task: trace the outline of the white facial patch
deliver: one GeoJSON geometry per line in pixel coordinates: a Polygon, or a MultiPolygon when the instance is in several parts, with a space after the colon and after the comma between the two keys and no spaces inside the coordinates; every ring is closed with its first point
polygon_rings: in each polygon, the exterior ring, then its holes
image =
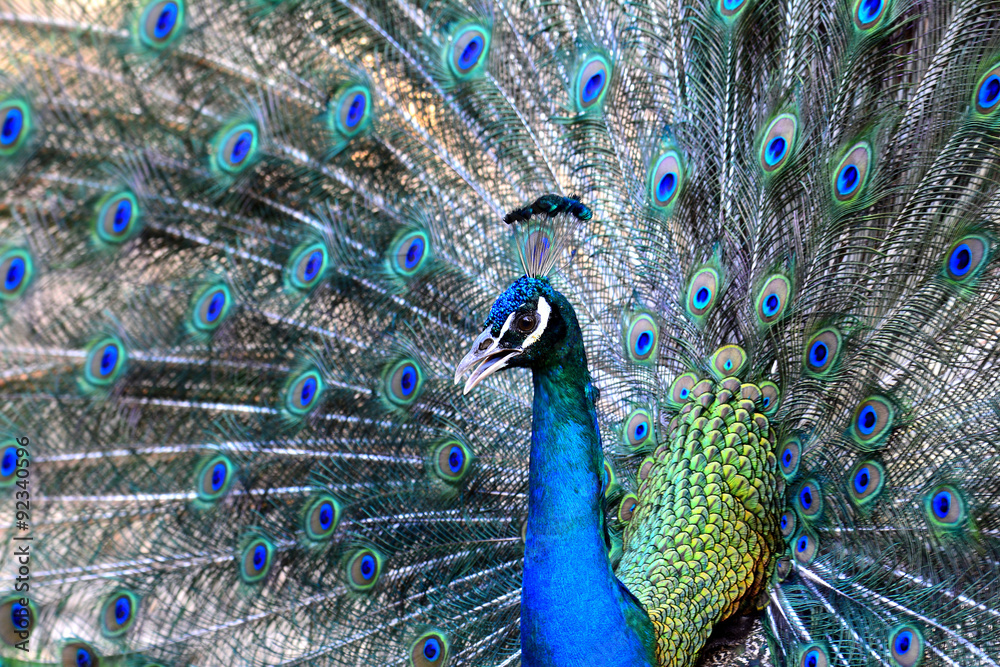
{"type": "MultiPolygon", "coordinates": [[[[521,347],[522,350],[526,349],[540,338],[544,333],[551,311],[551,307],[543,297],[539,297],[537,307],[537,312],[539,317],[539,321],[534,331],[526,338],[521,347]]],[[[509,320],[505,325],[506,327],[509,323],[509,320]]]]}

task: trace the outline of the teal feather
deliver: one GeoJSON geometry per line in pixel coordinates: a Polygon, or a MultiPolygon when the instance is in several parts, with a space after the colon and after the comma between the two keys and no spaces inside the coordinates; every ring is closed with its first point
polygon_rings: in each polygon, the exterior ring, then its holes
{"type": "Polygon", "coordinates": [[[28,589],[13,545],[0,557],[0,661],[16,665],[577,665],[1000,665],[1000,418],[1000,270],[1000,5],[990,0],[689,0],[674,2],[379,0],[0,0],[0,483],[6,515],[4,542],[31,535],[28,589]],[[452,381],[462,357],[537,322],[539,293],[559,308],[517,357],[495,348],[507,367],[464,391],[452,381]],[[731,596],[726,584],[739,574],[745,587],[731,596]]]}

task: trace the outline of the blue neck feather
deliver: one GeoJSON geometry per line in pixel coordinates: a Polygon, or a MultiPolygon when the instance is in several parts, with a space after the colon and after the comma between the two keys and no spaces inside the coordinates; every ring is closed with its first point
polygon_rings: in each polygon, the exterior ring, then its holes
{"type": "Polygon", "coordinates": [[[586,358],[578,328],[573,327],[576,340],[558,364],[534,369],[534,396],[529,478],[529,501],[521,608],[522,663],[527,667],[566,667],[590,664],[604,667],[656,664],[654,631],[646,612],[615,577],[609,562],[602,527],[602,488],[603,460],[586,358]]]}

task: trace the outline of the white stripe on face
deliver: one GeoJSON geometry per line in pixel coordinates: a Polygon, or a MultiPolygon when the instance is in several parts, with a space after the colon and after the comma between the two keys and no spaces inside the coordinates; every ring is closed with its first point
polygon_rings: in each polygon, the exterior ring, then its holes
{"type": "MultiPolygon", "coordinates": [[[[537,312],[539,316],[539,322],[536,326],[535,330],[527,337],[521,347],[524,350],[537,341],[544,333],[551,311],[551,307],[544,298],[540,296],[538,300],[537,308],[537,312]]],[[[505,326],[509,325],[510,321],[509,319],[505,326]]]]}

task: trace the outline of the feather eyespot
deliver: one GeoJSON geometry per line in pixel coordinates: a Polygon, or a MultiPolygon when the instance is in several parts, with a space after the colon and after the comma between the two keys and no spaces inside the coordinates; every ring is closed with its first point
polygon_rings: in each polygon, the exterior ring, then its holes
{"type": "Polygon", "coordinates": [[[761,168],[768,174],[775,173],[786,164],[793,150],[797,134],[798,120],[793,114],[781,114],[770,122],[766,131],[760,148],[759,161],[761,168]]]}
{"type": "Polygon", "coordinates": [[[0,156],[11,156],[23,145],[29,133],[31,126],[31,109],[25,102],[19,99],[7,99],[0,102],[0,156]]]}
{"type": "Polygon", "coordinates": [[[84,367],[84,378],[88,384],[100,387],[109,385],[115,381],[124,368],[127,357],[124,346],[115,337],[106,337],[91,345],[86,357],[84,367]]]}
{"type": "Polygon", "coordinates": [[[32,280],[34,273],[34,265],[31,255],[24,249],[14,248],[0,254],[0,277],[3,281],[0,291],[0,300],[12,300],[22,295],[32,280]]]}
{"type": "Polygon", "coordinates": [[[698,374],[688,372],[677,377],[672,384],[668,396],[668,402],[672,407],[679,408],[691,398],[692,390],[699,380],[698,374]]]}
{"type": "Polygon", "coordinates": [[[713,355],[710,360],[710,370],[712,374],[716,379],[720,380],[726,377],[736,376],[740,374],[746,366],[748,358],[746,353],[741,346],[733,345],[727,345],[718,349],[713,355]]]}
{"type": "Polygon", "coordinates": [[[619,522],[626,523],[630,521],[637,507],[638,499],[636,495],[632,494],[627,494],[622,499],[619,505],[617,515],[619,522]]]}
{"type": "Polygon", "coordinates": [[[385,394],[389,401],[398,406],[404,407],[414,402],[418,395],[423,383],[423,375],[419,365],[414,360],[403,360],[395,364],[386,375],[385,386],[385,394]]]}
{"type": "Polygon", "coordinates": [[[632,360],[638,362],[648,362],[655,361],[658,344],[658,326],[650,315],[643,313],[634,318],[629,327],[626,339],[627,343],[627,351],[632,360]]]}
{"type": "Polygon", "coordinates": [[[801,514],[807,519],[814,519],[820,515],[823,505],[821,489],[820,485],[814,480],[808,480],[801,485],[797,494],[796,499],[801,514]]]}
{"type": "Polygon", "coordinates": [[[859,444],[873,446],[887,435],[891,429],[894,416],[894,411],[889,401],[882,397],[874,396],[861,401],[855,410],[852,422],[852,435],[859,444]]]}
{"type": "Polygon", "coordinates": [[[233,465],[227,457],[221,454],[210,459],[201,467],[197,476],[196,492],[199,499],[208,502],[214,502],[226,494],[231,486],[233,474],[233,465]]]}
{"type": "Polygon", "coordinates": [[[293,254],[286,270],[286,278],[289,285],[294,289],[301,291],[307,291],[316,286],[325,276],[329,261],[329,256],[325,246],[321,243],[312,243],[299,249],[293,254]]]}
{"type": "Polygon", "coordinates": [[[650,196],[654,205],[661,208],[669,207],[676,199],[680,192],[683,178],[683,171],[679,154],[675,151],[671,150],[658,157],[650,170],[649,187],[650,196]]]}
{"type": "Polygon", "coordinates": [[[448,482],[453,483],[461,481],[469,470],[472,456],[468,448],[462,443],[457,440],[450,440],[443,443],[436,448],[434,455],[434,463],[435,471],[439,477],[448,482]]]}
{"type": "Polygon", "coordinates": [[[924,640],[922,634],[915,625],[905,624],[894,629],[890,634],[889,646],[892,662],[899,667],[917,667],[923,658],[924,640]]]}
{"type": "Polygon", "coordinates": [[[368,87],[358,84],[348,86],[339,92],[331,108],[333,129],[345,137],[354,137],[368,126],[371,116],[371,94],[368,87]]]}
{"type": "Polygon", "coordinates": [[[717,300],[720,282],[718,273],[713,268],[704,268],[696,272],[689,284],[687,293],[686,306],[689,313],[697,318],[704,318],[715,304],[717,300]]]}
{"type": "Polygon", "coordinates": [[[953,244],[946,255],[944,266],[945,272],[949,279],[956,282],[963,282],[975,276],[984,265],[989,256],[989,245],[986,239],[979,236],[971,235],[963,238],[953,244]]]}
{"type": "Polygon", "coordinates": [[[822,647],[816,646],[810,646],[805,649],[802,654],[799,663],[799,667],[828,667],[828,658],[826,652],[822,647]]]}
{"type": "Polygon", "coordinates": [[[779,522],[779,527],[782,537],[787,538],[794,534],[797,526],[797,520],[795,512],[787,510],[780,515],[779,522]]]}
{"type": "Polygon", "coordinates": [[[478,25],[467,25],[460,30],[451,42],[448,62],[454,76],[460,79],[466,79],[477,73],[481,65],[485,63],[490,43],[490,36],[488,31],[478,25]]]}
{"type": "Polygon", "coordinates": [[[341,513],[340,504],[331,495],[323,494],[315,498],[308,506],[304,516],[304,529],[307,536],[311,541],[318,542],[327,540],[332,536],[338,525],[341,513]]]}
{"type": "Polygon", "coordinates": [[[793,479],[797,473],[799,465],[802,445],[801,440],[797,437],[792,437],[782,445],[778,459],[781,472],[787,481],[793,479]]]}
{"type": "Polygon", "coordinates": [[[576,103],[579,110],[583,112],[599,106],[607,91],[611,69],[609,63],[603,56],[595,55],[585,60],[580,68],[576,81],[576,103]]]}
{"type": "Polygon", "coordinates": [[[973,103],[977,112],[984,115],[993,113],[1000,109],[1000,63],[985,73],[979,80],[974,95],[973,103]]]}
{"type": "Polygon", "coordinates": [[[827,328],[816,333],[807,340],[804,349],[803,365],[808,373],[819,376],[824,374],[832,368],[839,355],[841,344],[841,339],[839,331],[833,328],[827,328]]]}
{"type": "Polygon", "coordinates": [[[119,591],[111,596],[106,602],[101,616],[103,633],[109,637],[117,637],[128,631],[133,625],[137,615],[139,602],[137,597],[129,591],[119,591]]]}
{"type": "Polygon", "coordinates": [[[816,554],[817,548],[817,543],[816,539],[808,534],[803,533],[796,538],[793,544],[793,551],[795,559],[801,564],[806,565],[812,562],[816,554]]]}
{"type": "Polygon", "coordinates": [[[777,412],[780,402],[780,390],[774,382],[768,381],[764,381],[759,384],[761,395],[760,402],[763,413],[769,417],[773,416],[777,412]]]}
{"type": "Polygon", "coordinates": [[[348,582],[352,589],[361,592],[367,591],[374,587],[379,577],[382,565],[382,560],[380,555],[370,549],[360,549],[349,559],[347,567],[348,582]]]}
{"type": "Polygon", "coordinates": [[[122,191],[110,195],[102,199],[98,207],[95,223],[96,234],[101,241],[112,244],[119,244],[131,237],[138,226],[138,221],[140,214],[140,209],[135,195],[129,191],[122,191]]]}
{"type": "Polygon", "coordinates": [[[314,369],[305,372],[292,378],[287,387],[285,395],[285,407],[292,414],[298,416],[305,415],[316,407],[325,388],[325,385],[318,371],[314,369]]]}
{"type": "Polygon", "coordinates": [[[626,420],[623,435],[624,444],[634,448],[639,448],[649,443],[653,438],[652,420],[648,412],[642,409],[639,409],[632,412],[626,420]]]}
{"type": "Polygon", "coordinates": [[[851,499],[859,505],[863,505],[875,499],[881,492],[884,482],[884,470],[880,463],[873,461],[862,461],[853,468],[849,474],[848,492],[851,499]]]}
{"type": "Polygon", "coordinates": [[[403,277],[410,277],[416,274],[424,265],[429,253],[430,245],[430,240],[427,234],[421,231],[414,231],[404,235],[393,245],[394,249],[392,253],[392,267],[397,274],[403,277]]]}
{"type": "Polygon", "coordinates": [[[155,49],[163,49],[175,39],[180,33],[184,23],[185,3],[181,0],[158,0],[148,4],[142,14],[139,23],[139,32],[141,41],[148,47],[155,49]]]}
{"type": "Polygon", "coordinates": [[[770,324],[780,319],[786,311],[791,296],[792,288],[790,280],[783,275],[777,274],[771,276],[767,279],[758,296],[756,304],[757,315],[760,321],[765,324],[770,324]]]}
{"type": "Polygon", "coordinates": [[[254,162],[258,151],[259,133],[257,127],[251,123],[240,123],[222,132],[217,142],[217,147],[214,157],[214,163],[221,170],[231,175],[239,174],[254,162]]]}
{"type": "Polygon", "coordinates": [[[240,565],[239,569],[241,578],[245,583],[256,583],[265,578],[269,572],[271,567],[274,553],[274,547],[272,543],[261,536],[249,542],[242,552],[240,559],[240,565]]]}
{"type": "Polygon", "coordinates": [[[19,460],[18,451],[20,448],[16,440],[13,439],[3,440],[0,451],[0,488],[11,486],[17,479],[16,474],[18,467],[19,460]]]}
{"type": "Polygon", "coordinates": [[[742,10],[747,1],[748,0],[720,0],[719,7],[719,11],[722,16],[728,18],[733,18],[742,10]]]}
{"type": "Polygon", "coordinates": [[[100,663],[100,655],[89,645],[82,642],[72,642],[65,645],[62,649],[60,655],[60,662],[62,667],[99,667],[100,663]]]}
{"type": "Polygon", "coordinates": [[[940,527],[951,528],[959,527],[965,519],[965,504],[962,496],[951,486],[939,486],[925,496],[925,504],[928,515],[932,523],[940,527]]]}
{"type": "Polygon", "coordinates": [[[36,627],[37,611],[31,601],[16,595],[8,598],[0,604],[0,638],[6,645],[15,646],[29,639],[31,631],[36,627]]]}
{"type": "Polygon", "coordinates": [[[840,202],[847,202],[853,200],[861,190],[867,179],[871,161],[871,148],[867,142],[860,142],[849,149],[846,155],[841,161],[835,171],[833,181],[833,190],[835,199],[840,202]]]}
{"type": "Polygon", "coordinates": [[[857,0],[854,10],[853,15],[854,22],[856,27],[861,30],[868,30],[877,25],[881,20],[885,14],[886,4],[886,0],[857,0]]]}
{"type": "Polygon", "coordinates": [[[437,631],[428,631],[423,634],[411,645],[409,657],[411,667],[439,667],[447,663],[449,652],[449,644],[444,634],[437,631]]]}
{"type": "Polygon", "coordinates": [[[196,331],[206,334],[213,332],[226,320],[231,307],[231,294],[228,286],[222,282],[207,287],[199,291],[196,295],[189,319],[189,323],[196,331]]]}

